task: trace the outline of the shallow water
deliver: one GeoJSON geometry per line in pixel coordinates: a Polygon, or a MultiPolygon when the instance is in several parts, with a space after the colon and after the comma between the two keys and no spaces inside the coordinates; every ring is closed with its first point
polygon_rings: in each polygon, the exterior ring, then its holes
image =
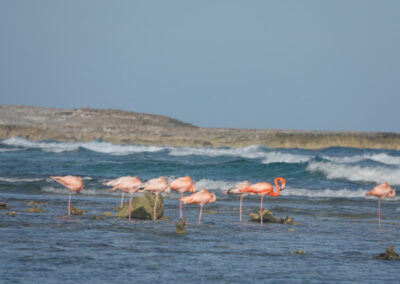
{"type": "Polygon", "coordinates": [[[57,143],[52,141],[36,142],[16,138],[0,141],[0,201],[9,203],[10,210],[0,210],[0,244],[2,251],[0,262],[0,282],[46,283],[63,282],[116,282],[129,283],[139,281],[149,282],[154,281],[185,283],[189,281],[199,282],[240,283],[246,280],[260,282],[361,282],[397,281],[400,262],[374,260],[373,256],[383,252],[386,247],[393,244],[399,252],[400,229],[398,197],[382,202],[382,229],[377,228],[377,199],[365,196],[365,192],[381,181],[388,181],[396,188],[400,183],[400,152],[334,148],[317,151],[307,151],[295,149],[272,149],[256,146],[239,149],[203,149],[114,145],[98,141],[87,143],[57,143]],[[164,175],[169,179],[190,174],[199,190],[204,187],[217,194],[217,203],[205,205],[204,212],[202,225],[196,225],[199,209],[196,205],[185,205],[183,213],[187,220],[187,236],[175,236],[175,224],[178,220],[178,194],[165,195],[164,213],[171,221],[131,221],[107,217],[99,221],[92,218],[117,206],[120,198],[118,193],[109,193],[101,183],[108,179],[128,175],[137,175],[144,180],[164,175]],[[268,197],[264,198],[264,208],[271,210],[278,217],[292,216],[299,225],[261,224],[247,222],[247,214],[259,210],[259,198],[255,196],[244,197],[243,209],[244,222],[239,222],[239,197],[223,195],[223,191],[244,178],[252,182],[271,181],[278,175],[286,178],[287,188],[276,198],[268,197]],[[72,174],[84,177],[85,187],[81,194],[72,196],[72,205],[89,211],[85,215],[67,217],[67,191],[47,178],[51,175],[61,175],[72,174]],[[30,199],[48,204],[41,206],[47,213],[25,213],[30,199]],[[305,255],[291,254],[296,250],[305,250],[305,255]],[[17,211],[16,217],[3,214],[9,211],[17,211]]]}

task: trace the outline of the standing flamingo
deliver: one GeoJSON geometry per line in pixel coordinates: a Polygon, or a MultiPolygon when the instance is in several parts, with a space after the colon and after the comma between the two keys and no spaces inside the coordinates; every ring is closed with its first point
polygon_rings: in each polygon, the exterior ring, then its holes
{"type": "Polygon", "coordinates": [[[248,187],[252,186],[251,185],[246,179],[245,181],[235,184],[234,187],[231,188],[225,191],[222,192],[225,194],[230,194],[239,195],[240,197],[240,209],[239,207],[240,215],[240,222],[242,222],[242,201],[245,196],[249,194],[249,192],[240,192],[241,189],[248,187]]]}
{"type": "Polygon", "coordinates": [[[153,211],[153,219],[155,222],[156,216],[156,207],[158,196],[159,194],[163,192],[170,193],[170,189],[167,181],[165,177],[160,177],[158,178],[152,179],[142,184],[143,185],[138,188],[140,189],[144,189],[145,191],[149,191],[155,193],[156,196],[153,211]]]}
{"type": "MultiPolygon", "coordinates": [[[[103,185],[110,186],[116,186],[124,181],[124,180],[132,178],[131,176],[123,176],[109,181],[108,182],[104,182],[103,185]]],[[[120,206],[121,208],[123,207],[124,193],[126,193],[122,190],[121,198],[121,202],[120,206]]]]}
{"type": "Polygon", "coordinates": [[[273,187],[270,183],[258,183],[241,189],[240,192],[245,193],[247,192],[260,195],[261,199],[260,206],[260,220],[261,226],[263,223],[263,198],[266,194],[267,195],[274,197],[278,196],[280,194],[280,190],[283,190],[285,187],[285,183],[286,183],[285,179],[284,179],[280,177],[276,177],[274,181],[276,188],[276,192],[274,192],[273,187]],[[278,180],[281,184],[281,187],[278,182],[278,180]]]}
{"type": "Polygon", "coordinates": [[[395,195],[395,190],[391,188],[389,184],[385,182],[381,184],[374,187],[373,189],[366,193],[366,196],[371,195],[378,197],[378,227],[380,230],[380,220],[381,216],[380,207],[380,201],[386,198],[386,197],[393,198],[395,195]]]}
{"type": "Polygon", "coordinates": [[[131,197],[130,199],[129,208],[129,220],[131,220],[131,218],[132,202],[134,193],[139,192],[139,186],[143,185],[142,184],[142,181],[141,181],[137,176],[133,177],[126,178],[121,181],[112,188],[108,190],[111,191],[109,192],[119,189],[124,193],[125,192],[129,193],[131,197]]]}
{"type": "Polygon", "coordinates": [[[180,194],[180,218],[182,218],[182,203],[181,199],[183,196],[184,192],[188,191],[193,193],[197,190],[195,190],[195,186],[192,180],[189,176],[184,176],[186,177],[181,177],[176,179],[170,183],[170,187],[171,189],[179,192],[180,194]]]}
{"type": "Polygon", "coordinates": [[[189,196],[184,197],[180,198],[180,201],[183,201],[185,204],[190,203],[196,204],[200,205],[200,212],[198,222],[199,226],[201,223],[201,219],[203,206],[207,203],[212,203],[216,201],[216,195],[213,193],[211,193],[205,189],[203,189],[199,192],[197,192],[189,196]]]}
{"type": "Polygon", "coordinates": [[[70,216],[71,208],[70,210],[71,204],[71,198],[72,192],[80,193],[84,186],[83,181],[81,177],[68,175],[69,176],[50,176],[50,180],[51,179],[61,184],[66,187],[69,191],[68,211],[68,216],[70,216]]]}

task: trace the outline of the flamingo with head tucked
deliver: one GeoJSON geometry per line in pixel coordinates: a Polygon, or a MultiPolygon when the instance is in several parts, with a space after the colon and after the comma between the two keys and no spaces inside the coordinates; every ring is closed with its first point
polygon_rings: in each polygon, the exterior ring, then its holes
{"type": "Polygon", "coordinates": [[[239,209],[240,213],[240,222],[242,222],[242,201],[245,196],[249,194],[249,192],[240,192],[241,189],[251,186],[251,184],[246,180],[244,181],[243,181],[234,185],[235,186],[225,191],[222,192],[225,194],[230,194],[239,195],[240,197],[240,205],[239,209]]]}
{"type": "Polygon", "coordinates": [[[134,193],[139,192],[140,192],[139,188],[142,184],[142,181],[136,176],[132,177],[126,178],[122,180],[112,188],[108,190],[110,191],[114,191],[118,189],[119,189],[123,192],[126,192],[130,194],[131,198],[130,197],[129,210],[129,220],[131,220],[131,218],[132,202],[134,193]]]}
{"type": "MultiPolygon", "coordinates": [[[[110,186],[114,187],[126,180],[132,178],[131,176],[123,176],[106,182],[103,182],[103,185],[110,186]]],[[[120,207],[122,208],[123,207],[124,193],[125,193],[122,189],[121,192],[122,190],[121,199],[120,207]]],[[[115,190],[111,190],[109,191],[113,191],[115,190]]]]}
{"type": "Polygon", "coordinates": [[[199,226],[201,223],[201,218],[202,214],[203,206],[208,203],[212,203],[216,201],[216,195],[213,193],[211,193],[205,189],[203,189],[199,192],[197,192],[189,196],[187,196],[180,198],[180,201],[184,202],[185,204],[190,203],[196,204],[200,205],[200,212],[198,222],[199,226]]]}
{"type": "Polygon", "coordinates": [[[366,196],[371,195],[378,197],[378,228],[380,228],[380,223],[381,215],[380,208],[380,204],[381,198],[383,201],[386,197],[393,198],[395,195],[395,190],[391,188],[389,184],[385,182],[381,184],[374,187],[373,189],[366,193],[366,196]]]}
{"type": "Polygon", "coordinates": [[[161,177],[149,180],[141,185],[138,189],[144,189],[145,191],[149,191],[155,193],[156,196],[153,211],[153,219],[155,222],[156,216],[156,205],[158,197],[159,194],[163,192],[170,193],[170,188],[168,183],[165,177],[161,177]]]}
{"type": "Polygon", "coordinates": [[[193,193],[196,191],[195,186],[193,180],[188,176],[184,176],[186,177],[181,177],[176,179],[170,183],[170,187],[171,189],[180,193],[180,218],[182,218],[182,199],[184,192],[190,191],[189,192],[193,193]]]}
{"type": "Polygon", "coordinates": [[[71,208],[70,210],[71,204],[71,198],[72,192],[80,193],[84,186],[83,181],[81,177],[68,175],[69,176],[52,176],[49,178],[61,184],[66,187],[69,191],[68,211],[68,216],[70,216],[71,208]]]}
{"type": "Polygon", "coordinates": [[[285,179],[284,179],[280,177],[276,177],[274,181],[276,189],[275,193],[273,187],[270,183],[260,183],[254,184],[248,187],[243,188],[239,190],[242,193],[251,193],[260,195],[261,199],[260,206],[260,220],[261,226],[263,223],[263,199],[265,195],[269,195],[270,196],[275,197],[279,195],[281,190],[285,189],[285,183],[286,183],[285,179]],[[280,186],[278,182],[282,183],[281,184],[280,186]]]}

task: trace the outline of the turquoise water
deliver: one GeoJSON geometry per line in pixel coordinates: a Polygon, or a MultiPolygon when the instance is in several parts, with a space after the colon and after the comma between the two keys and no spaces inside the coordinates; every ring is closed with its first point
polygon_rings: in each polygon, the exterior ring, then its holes
{"type": "Polygon", "coordinates": [[[0,201],[9,203],[11,210],[0,210],[0,244],[2,255],[0,259],[0,278],[4,283],[33,282],[51,283],[62,282],[132,283],[142,281],[146,283],[154,281],[183,283],[196,282],[241,283],[245,281],[264,282],[313,282],[320,283],[397,281],[400,262],[374,260],[373,256],[382,252],[391,244],[400,252],[400,209],[398,197],[382,202],[382,229],[377,228],[377,200],[372,197],[365,197],[365,193],[378,183],[386,181],[396,188],[400,185],[400,152],[392,151],[333,148],[316,151],[293,149],[271,149],[257,145],[238,149],[181,148],[128,145],[115,145],[99,141],[84,143],[60,143],[52,141],[32,142],[19,137],[0,141],[0,201]],[[112,210],[120,201],[119,193],[109,193],[101,182],[123,175],[136,175],[145,180],[164,175],[170,180],[180,176],[191,175],[198,189],[205,188],[216,193],[217,201],[204,207],[203,225],[196,225],[199,209],[196,205],[185,205],[183,213],[187,220],[187,236],[175,236],[175,223],[179,219],[178,194],[165,195],[164,213],[171,221],[146,221],[109,218],[94,221],[93,217],[112,210]],[[277,175],[286,178],[286,189],[277,197],[264,198],[264,207],[279,217],[291,216],[298,225],[248,223],[246,215],[259,209],[259,197],[247,196],[243,203],[244,222],[239,222],[239,197],[223,195],[222,191],[245,179],[251,182],[272,182],[277,175]],[[84,177],[85,187],[81,194],[72,196],[72,205],[89,211],[85,215],[67,217],[67,191],[47,178],[51,175],[68,175],[78,175],[84,177]],[[47,211],[43,214],[24,213],[30,200],[48,203],[41,207],[47,211]],[[6,211],[17,211],[16,217],[5,215],[6,211]],[[305,255],[291,254],[296,250],[305,250],[305,255]]]}

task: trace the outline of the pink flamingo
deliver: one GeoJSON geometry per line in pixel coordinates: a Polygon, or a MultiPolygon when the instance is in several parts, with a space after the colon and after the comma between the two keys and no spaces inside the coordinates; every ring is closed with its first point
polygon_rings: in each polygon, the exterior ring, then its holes
{"type": "Polygon", "coordinates": [[[139,192],[140,192],[139,187],[140,186],[142,185],[142,181],[136,176],[132,177],[126,178],[121,181],[112,188],[108,190],[111,191],[109,192],[119,189],[124,193],[125,192],[129,193],[131,197],[130,199],[129,208],[129,220],[131,220],[131,218],[132,202],[134,193],[139,192]]]}
{"type": "Polygon", "coordinates": [[[395,190],[391,188],[389,184],[385,182],[381,184],[374,187],[373,189],[366,193],[366,196],[372,195],[378,197],[378,227],[380,230],[380,223],[381,215],[380,208],[380,204],[381,198],[383,201],[386,197],[393,198],[395,195],[395,190]]]}
{"type": "MultiPolygon", "coordinates": [[[[170,188],[180,193],[180,198],[182,198],[184,193],[184,192],[188,191],[193,193],[196,191],[194,183],[190,177],[188,176],[184,176],[186,177],[181,177],[176,179],[170,183],[170,188]]],[[[182,218],[182,201],[180,201],[180,218],[182,218]]]]}
{"type": "Polygon", "coordinates": [[[285,179],[284,179],[280,177],[276,177],[274,181],[276,188],[276,192],[273,191],[273,186],[269,183],[259,183],[243,188],[239,190],[241,193],[246,193],[246,192],[260,195],[261,199],[260,206],[260,220],[261,226],[263,223],[263,198],[266,194],[267,195],[274,197],[278,196],[280,194],[280,190],[283,190],[285,187],[285,183],[286,183],[285,179]],[[280,186],[278,182],[278,180],[281,184],[280,186]]]}
{"type": "Polygon", "coordinates": [[[84,186],[83,181],[81,177],[68,175],[69,176],[50,176],[50,180],[51,179],[61,184],[66,187],[69,191],[68,211],[68,216],[70,216],[71,198],[72,192],[80,193],[84,186]]]}
{"type": "MultiPolygon", "coordinates": [[[[123,182],[124,180],[132,178],[131,176],[123,176],[109,181],[108,182],[104,182],[103,185],[110,186],[114,187],[123,182]]],[[[121,202],[120,206],[121,208],[123,207],[124,193],[126,193],[122,190],[121,198],[121,202]]]]}
{"type": "Polygon", "coordinates": [[[184,197],[180,198],[180,201],[182,201],[186,204],[189,203],[196,204],[200,205],[200,212],[198,222],[199,226],[201,223],[201,218],[202,214],[203,206],[208,203],[212,203],[216,201],[216,195],[213,193],[211,193],[205,189],[203,189],[199,192],[197,192],[189,196],[184,197]]]}
{"type": "Polygon", "coordinates": [[[152,179],[142,184],[143,185],[138,188],[140,189],[144,189],[145,191],[149,191],[155,193],[156,196],[153,211],[153,219],[155,222],[156,216],[156,205],[158,197],[159,194],[163,192],[170,193],[170,189],[167,181],[165,177],[160,177],[158,178],[152,179]]]}
{"type": "Polygon", "coordinates": [[[240,209],[239,207],[240,215],[240,222],[242,222],[242,201],[244,197],[250,193],[251,194],[250,192],[240,192],[241,189],[248,187],[252,186],[251,185],[246,179],[245,181],[235,184],[234,187],[231,188],[225,191],[222,192],[225,194],[230,194],[239,195],[240,197],[240,209]]]}

